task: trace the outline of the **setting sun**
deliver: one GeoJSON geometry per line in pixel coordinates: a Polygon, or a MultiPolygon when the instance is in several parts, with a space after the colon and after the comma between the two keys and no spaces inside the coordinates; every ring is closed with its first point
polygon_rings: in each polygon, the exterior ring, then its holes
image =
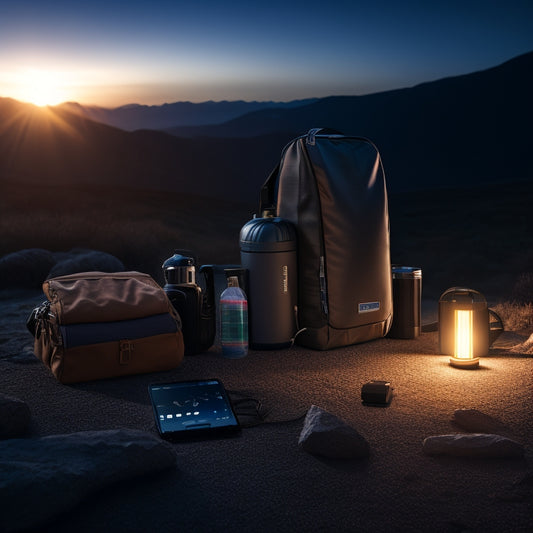
{"type": "Polygon", "coordinates": [[[17,90],[17,99],[40,106],[55,105],[69,100],[65,77],[63,73],[33,69],[21,72],[17,77],[16,83],[18,87],[17,90]]]}

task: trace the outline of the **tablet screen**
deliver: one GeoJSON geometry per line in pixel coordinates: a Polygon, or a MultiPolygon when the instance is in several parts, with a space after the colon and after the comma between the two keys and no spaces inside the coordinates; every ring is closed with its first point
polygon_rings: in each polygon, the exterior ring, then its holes
{"type": "Polygon", "coordinates": [[[219,434],[225,432],[233,432],[239,430],[239,425],[228,396],[221,382],[217,379],[207,379],[209,380],[190,381],[156,384],[149,385],[149,390],[157,426],[160,433],[163,437],[180,437],[192,434],[200,435],[219,434]]]}

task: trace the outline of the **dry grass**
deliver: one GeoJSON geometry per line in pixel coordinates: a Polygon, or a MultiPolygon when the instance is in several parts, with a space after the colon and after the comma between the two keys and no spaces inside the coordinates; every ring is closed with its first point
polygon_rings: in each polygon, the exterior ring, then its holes
{"type": "Polygon", "coordinates": [[[533,303],[523,304],[516,302],[505,302],[503,303],[499,303],[491,307],[501,318],[503,322],[505,331],[526,331],[533,328],[533,303]]]}
{"type": "MultiPolygon", "coordinates": [[[[201,264],[239,263],[239,232],[242,225],[252,217],[257,205],[245,205],[203,197],[153,191],[127,190],[123,188],[53,187],[39,184],[32,187],[9,185],[0,182],[0,256],[20,249],[36,247],[56,251],[67,251],[73,248],[92,248],[113,254],[125,264],[126,268],[144,271],[159,279],[162,262],[177,248],[189,249],[196,253],[201,264]]],[[[533,201],[533,184],[524,182],[473,190],[451,191],[425,191],[389,195],[391,227],[391,256],[392,262],[422,267],[424,298],[437,300],[444,290],[452,286],[466,286],[481,291],[490,303],[512,301],[527,303],[533,301],[533,230],[531,208],[533,201]]]]}
{"type": "Polygon", "coordinates": [[[121,260],[127,268],[146,272],[159,279],[162,262],[177,249],[191,249],[198,257],[201,264],[218,263],[239,263],[239,232],[241,227],[252,215],[252,210],[246,206],[225,202],[223,206],[211,199],[163,192],[109,189],[105,190],[82,188],[69,189],[38,186],[26,190],[16,187],[6,188],[0,200],[0,233],[2,237],[0,245],[0,257],[5,254],[25,248],[42,248],[52,251],[65,251],[79,247],[99,250],[112,254],[121,260]]]}
{"type": "Polygon", "coordinates": [[[452,286],[464,286],[481,291],[490,302],[513,300],[527,302],[533,300],[533,216],[531,210],[533,199],[533,182],[513,182],[476,189],[452,190],[431,190],[391,195],[389,203],[391,220],[391,253],[393,262],[422,267],[424,293],[426,298],[438,298],[443,291],[452,286]],[[529,279],[529,301],[526,293],[529,279]]]}

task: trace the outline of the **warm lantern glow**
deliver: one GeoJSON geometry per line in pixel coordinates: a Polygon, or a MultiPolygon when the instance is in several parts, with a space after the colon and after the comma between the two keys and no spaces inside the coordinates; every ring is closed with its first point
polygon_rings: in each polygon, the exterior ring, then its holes
{"type": "Polygon", "coordinates": [[[473,310],[455,310],[455,344],[454,357],[462,359],[473,359],[473,310]]]}
{"type": "Polygon", "coordinates": [[[487,303],[483,295],[476,290],[460,287],[452,287],[444,292],[439,299],[439,352],[450,356],[450,365],[461,368],[478,368],[480,356],[488,356],[489,340],[489,315],[487,303]]]}

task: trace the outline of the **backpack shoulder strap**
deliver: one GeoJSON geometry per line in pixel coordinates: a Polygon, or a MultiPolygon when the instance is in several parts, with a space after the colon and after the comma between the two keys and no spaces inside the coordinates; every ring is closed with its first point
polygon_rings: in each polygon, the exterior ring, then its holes
{"type": "Polygon", "coordinates": [[[280,167],[280,163],[278,163],[262,186],[260,196],[260,202],[259,211],[262,217],[265,211],[269,211],[276,210],[277,198],[276,200],[277,183],[279,175],[280,167]]]}
{"type": "MultiPolygon", "coordinates": [[[[278,163],[262,186],[261,190],[259,212],[263,215],[265,211],[274,211],[277,215],[277,193],[279,182],[279,176],[281,167],[281,163],[278,163]]],[[[287,144],[281,153],[284,153],[293,142],[304,137],[307,144],[314,145],[316,136],[317,134],[326,135],[330,135],[343,136],[343,134],[336,130],[328,128],[312,128],[307,134],[297,138],[287,144]]]]}

